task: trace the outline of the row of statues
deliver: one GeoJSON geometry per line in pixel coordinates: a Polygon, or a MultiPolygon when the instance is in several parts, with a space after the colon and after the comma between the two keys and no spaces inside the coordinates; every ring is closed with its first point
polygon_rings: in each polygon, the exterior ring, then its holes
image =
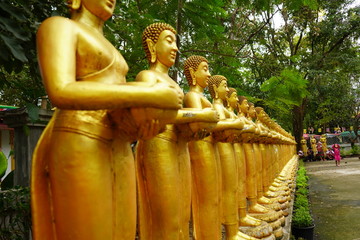
{"type": "Polygon", "coordinates": [[[56,109],[52,118],[43,133],[34,152],[32,167],[31,193],[34,240],[76,240],[133,239],[137,236],[142,240],[212,239],[217,240],[223,238],[231,240],[282,239],[285,218],[288,214],[291,188],[297,161],[294,138],[269,117],[261,107],[256,107],[245,98],[237,96],[236,90],[228,87],[226,77],[219,75],[210,76],[208,59],[200,56],[191,56],[184,62],[184,73],[191,89],[185,95],[179,85],[169,77],[168,72],[175,61],[178,50],[176,43],[176,31],[168,24],[156,23],[147,27],[143,34],[143,44],[150,67],[138,74],[134,82],[126,82],[127,65],[123,57],[103,36],[103,23],[112,16],[115,6],[115,0],[73,0],[69,2],[72,18],[52,17],[42,22],[37,35],[38,56],[43,81],[50,100],[56,109]],[[212,103],[203,94],[207,86],[210,92],[212,103]],[[130,143],[137,139],[134,155],[130,143]]]}
{"type": "Polygon", "coordinates": [[[314,136],[310,136],[309,140],[310,144],[310,147],[308,147],[307,140],[303,137],[300,141],[301,145],[301,149],[303,153],[303,154],[306,158],[309,154],[309,150],[311,149],[311,154],[315,156],[319,154],[322,158],[325,155],[328,150],[327,145],[327,139],[325,134],[322,134],[317,142],[316,138],[314,136]]]}

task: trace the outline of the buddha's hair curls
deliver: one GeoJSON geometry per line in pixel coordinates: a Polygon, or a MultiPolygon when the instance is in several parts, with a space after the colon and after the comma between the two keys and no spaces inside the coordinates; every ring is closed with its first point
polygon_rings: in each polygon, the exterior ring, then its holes
{"type": "Polygon", "coordinates": [[[238,103],[241,105],[244,100],[246,100],[248,99],[244,96],[239,96],[238,99],[238,103]]]}
{"type": "Polygon", "coordinates": [[[215,75],[210,77],[208,83],[208,87],[210,94],[213,99],[215,99],[215,94],[216,96],[215,91],[213,85],[216,85],[214,86],[219,87],[220,83],[225,80],[226,82],[227,80],[224,76],[220,75],[215,75]]]}
{"type": "Polygon", "coordinates": [[[160,35],[164,30],[168,30],[172,32],[176,35],[176,30],[170,25],[166,23],[162,23],[160,22],[158,23],[154,23],[146,27],[144,31],[143,30],[142,41],[143,47],[145,51],[148,61],[150,62],[151,58],[151,54],[147,44],[146,41],[147,39],[151,39],[155,44],[157,42],[160,35]]]}
{"type": "Polygon", "coordinates": [[[195,72],[200,64],[200,63],[204,62],[208,63],[208,60],[204,57],[196,55],[193,55],[186,59],[186,60],[184,63],[184,73],[190,87],[192,84],[192,80],[189,68],[193,68],[193,69],[195,72]]]}
{"type": "Polygon", "coordinates": [[[258,115],[259,113],[260,115],[261,111],[263,111],[265,110],[261,107],[255,107],[255,110],[258,115]]]}

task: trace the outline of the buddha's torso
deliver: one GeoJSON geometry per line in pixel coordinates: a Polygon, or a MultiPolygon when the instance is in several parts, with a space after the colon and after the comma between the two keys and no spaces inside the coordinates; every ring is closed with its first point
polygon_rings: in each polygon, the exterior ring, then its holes
{"type": "Polygon", "coordinates": [[[77,22],[73,22],[77,32],[76,61],[76,79],[82,81],[94,81],[112,84],[118,84],[126,82],[126,78],[125,77],[128,71],[128,66],[123,57],[103,35],[95,31],[86,25],[77,22]],[[101,74],[106,74],[107,77],[101,77],[101,74]]]}

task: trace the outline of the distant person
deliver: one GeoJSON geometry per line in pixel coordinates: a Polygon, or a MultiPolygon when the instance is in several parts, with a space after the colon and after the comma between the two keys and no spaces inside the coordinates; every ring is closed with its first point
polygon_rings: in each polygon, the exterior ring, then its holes
{"type": "Polygon", "coordinates": [[[319,141],[316,146],[317,150],[318,155],[317,153],[317,155],[320,159],[320,161],[323,160],[321,161],[325,161],[324,153],[323,148],[323,146],[321,142],[319,141]]]}
{"type": "Polygon", "coordinates": [[[340,154],[340,145],[338,144],[334,144],[332,147],[334,151],[334,155],[336,166],[340,166],[341,155],[340,154]]]}
{"type": "Polygon", "coordinates": [[[314,161],[314,153],[310,147],[308,150],[307,160],[310,161],[308,162],[314,161]]]}
{"type": "Polygon", "coordinates": [[[328,148],[326,152],[326,158],[330,160],[333,160],[334,158],[334,151],[330,148],[328,148]]]}

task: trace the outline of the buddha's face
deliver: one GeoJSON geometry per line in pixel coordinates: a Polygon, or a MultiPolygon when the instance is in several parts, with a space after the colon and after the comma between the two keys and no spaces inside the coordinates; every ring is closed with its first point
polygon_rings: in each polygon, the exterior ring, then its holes
{"type": "Polygon", "coordinates": [[[227,101],[228,101],[231,107],[235,109],[237,107],[238,101],[238,97],[236,92],[232,92],[234,93],[231,93],[230,97],[227,97],[227,101]]]}
{"type": "Polygon", "coordinates": [[[211,76],[209,70],[208,63],[206,62],[201,62],[198,66],[195,72],[194,71],[194,75],[196,79],[196,83],[203,88],[205,88],[208,84],[208,80],[211,76]]]}
{"type": "Polygon", "coordinates": [[[93,14],[98,17],[104,21],[108,20],[112,15],[115,8],[116,2],[116,0],[81,0],[81,3],[83,7],[84,7],[88,10],[93,14]]]}
{"type": "Polygon", "coordinates": [[[249,107],[247,99],[244,99],[239,106],[240,109],[242,113],[247,114],[248,112],[249,107]]]}
{"type": "Polygon", "coordinates": [[[256,111],[254,106],[252,105],[250,106],[249,107],[248,112],[250,117],[253,118],[257,117],[256,116],[256,111]]]}
{"type": "Polygon", "coordinates": [[[227,81],[223,80],[219,85],[216,90],[219,98],[223,100],[225,100],[227,95],[227,93],[229,90],[227,86],[227,81]]]}
{"type": "Polygon", "coordinates": [[[174,33],[168,30],[164,30],[159,36],[158,40],[155,45],[156,57],[156,59],[164,65],[170,68],[175,62],[176,56],[178,49],[176,43],[176,37],[174,33]]]}

